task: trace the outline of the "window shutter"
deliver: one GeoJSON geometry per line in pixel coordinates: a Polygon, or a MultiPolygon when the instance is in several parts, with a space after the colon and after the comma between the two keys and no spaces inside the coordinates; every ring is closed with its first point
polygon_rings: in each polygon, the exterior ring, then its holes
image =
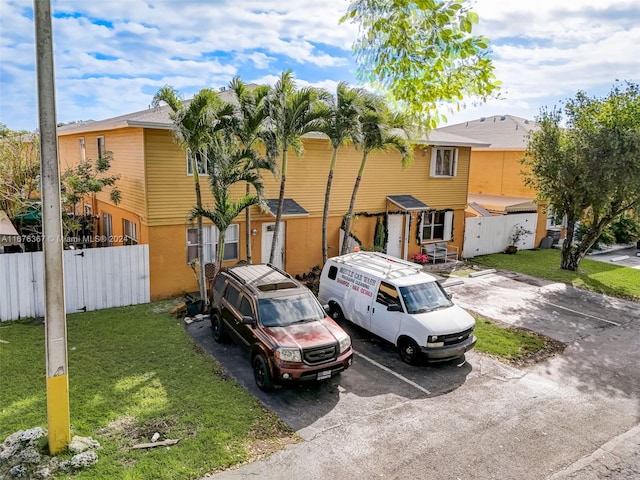
{"type": "Polygon", "coordinates": [[[453,152],[453,169],[452,176],[455,177],[457,176],[458,158],[458,154],[459,150],[458,148],[454,148],[452,154],[453,152]]]}
{"type": "Polygon", "coordinates": [[[438,150],[437,148],[432,146],[431,149],[431,153],[430,172],[430,176],[435,176],[436,172],[437,156],[438,150]]]}
{"type": "Polygon", "coordinates": [[[446,211],[444,217],[444,223],[443,240],[448,241],[452,240],[453,220],[453,211],[446,211]]]}

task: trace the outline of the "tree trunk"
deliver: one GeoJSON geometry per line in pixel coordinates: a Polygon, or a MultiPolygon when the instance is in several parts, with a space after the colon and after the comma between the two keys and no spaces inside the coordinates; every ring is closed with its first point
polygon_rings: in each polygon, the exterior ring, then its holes
{"type": "Polygon", "coordinates": [[[333,151],[331,163],[327,181],[327,185],[325,195],[322,229],[322,247],[323,265],[326,263],[328,256],[327,227],[328,222],[329,206],[331,188],[337,157],[337,148],[334,148],[333,151]]]}
{"type": "Polygon", "coordinates": [[[283,149],[282,165],[280,189],[279,196],[278,205],[275,222],[270,254],[269,263],[273,264],[275,253],[275,249],[278,241],[279,231],[279,226],[281,219],[285,193],[287,165],[287,151],[288,147],[284,146],[283,149]]]}
{"type": "Polygon", "coordinates": [[[355,207],[355,202],[357,194],[366,163],[367,157],[367,152],[363,152],[363,156],[361,162],[360,168],[354,186],[350,203],[349,210],[347,215],[343,243],[341,250],[341,255],[347,254],[347,246],[352,224],[352,219],[355,207]]]}
{"type": "MultiPolygon", "coordinates": [[[[252,257],[251,234],[251,222],[250,207],[245,208],[245,233],[246,251],[246,255],[247,263],[250,264],[252,263],[252,257]]],[[[246,192],[247,196],[250,195],[251,191],[250,185],[247,182],[246,188],[246,192]]]]}
{"type": "MultiPolygon", "coordinates": [[[[206,307],[208,304],[205,273],[204,262],[203,228],[202,223],[202,217],[198,214],[197,221],[198,251],[199,271],[198,278],[200,297],[206,307]]],[[[197,172],[194,176],[195,181],[196,203],[198,209],[201,210],[202,206],[202,202],[199,179],[198,179],[197,172]]],[[[194,168],[198,168],[195,164],[194,168]]]]}
{"type": "Polygon", "coordinates": [[[218,249],[216,272],[221,270],[224,258],[225,243],[226,237],[226,228],[223,230],[219,230],[218,249]]]}
{"type": "Polygon", "coordinates": [[[348,241],[350,234],[352,223],[352,219],[354,211],[355,206],[355,202],[357,194],[361,180],[361,175],[358,175],[355,182],[350,203],[349,209],[346,220],[344,237],[341,251],[341,255],[348,253],[348,241]]]}

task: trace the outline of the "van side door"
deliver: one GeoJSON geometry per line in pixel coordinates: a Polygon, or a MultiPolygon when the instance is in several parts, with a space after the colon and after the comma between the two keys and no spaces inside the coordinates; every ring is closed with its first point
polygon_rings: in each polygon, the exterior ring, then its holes
{"type": "Polygon", "coordinates": [[[375,334],[395,344],[396,337],[400,329],[403,314],[403,308],[400,299],[399,293],[396,287],[384,281],[381,281],[376,292],[376,295],[372,303],[370,315],[370,331],[375,334]],[[388,307],[391,307],[391,312],[388,307]]]}

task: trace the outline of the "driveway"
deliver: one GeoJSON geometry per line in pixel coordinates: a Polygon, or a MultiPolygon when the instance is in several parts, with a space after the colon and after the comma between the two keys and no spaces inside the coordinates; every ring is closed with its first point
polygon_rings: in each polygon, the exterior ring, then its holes
{"type": "Polygon", "coordinates": [[[632,268],[640,269],[640,250],[633,246],[634,247],[619,248],[608,250],[609,251],[595,252],[590,254],[585,258],[610,263],[613,265],[624,266],[632,268]]]}
{"type": "Polygon", "coordinates": [[[515,368],[473,351],[466,354],[466,361],[413,367],[401,363],[394,349],[349,324],[345,326],[353,336],[356,355],[353,366],[339,377],[318,385],[282,388],[269,395],[256,389],[245,352],[234,345],[222,346],[212,343],[208,321],[191,324],[186,328],[201,346],[220,361],[225,369],[298,433],[302,441],[259,461],[209,477],[213,479],[263,478],[267,479],[360,478],[507,479],[628,479],[640,477],[640,367],[640,309],[638,303],[627,302],[515,274],[499,273],[464,279],[462,284],[448,287],[458,305],[506,323],[538,331],[568,345],[563,353],[531,367],[515,368]]]}

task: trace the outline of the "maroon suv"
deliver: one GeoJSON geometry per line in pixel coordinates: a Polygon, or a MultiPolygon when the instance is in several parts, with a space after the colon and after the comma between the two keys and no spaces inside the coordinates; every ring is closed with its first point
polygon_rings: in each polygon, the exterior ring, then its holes
{"type": "Polygon", "coordinates": [[[324,380],[340,373],[351,365],[353,356],[350,337],[340,326],[331,319],[311,291],[285,272],[267,264],[234,266],[224,269],[215,277],[212,287],[210,315],[214,340],[221,343],[231,338],[237,343],[248,348],[256,383],[261,390],[270,391],[277,384],[291,381],[324,380]]]}

